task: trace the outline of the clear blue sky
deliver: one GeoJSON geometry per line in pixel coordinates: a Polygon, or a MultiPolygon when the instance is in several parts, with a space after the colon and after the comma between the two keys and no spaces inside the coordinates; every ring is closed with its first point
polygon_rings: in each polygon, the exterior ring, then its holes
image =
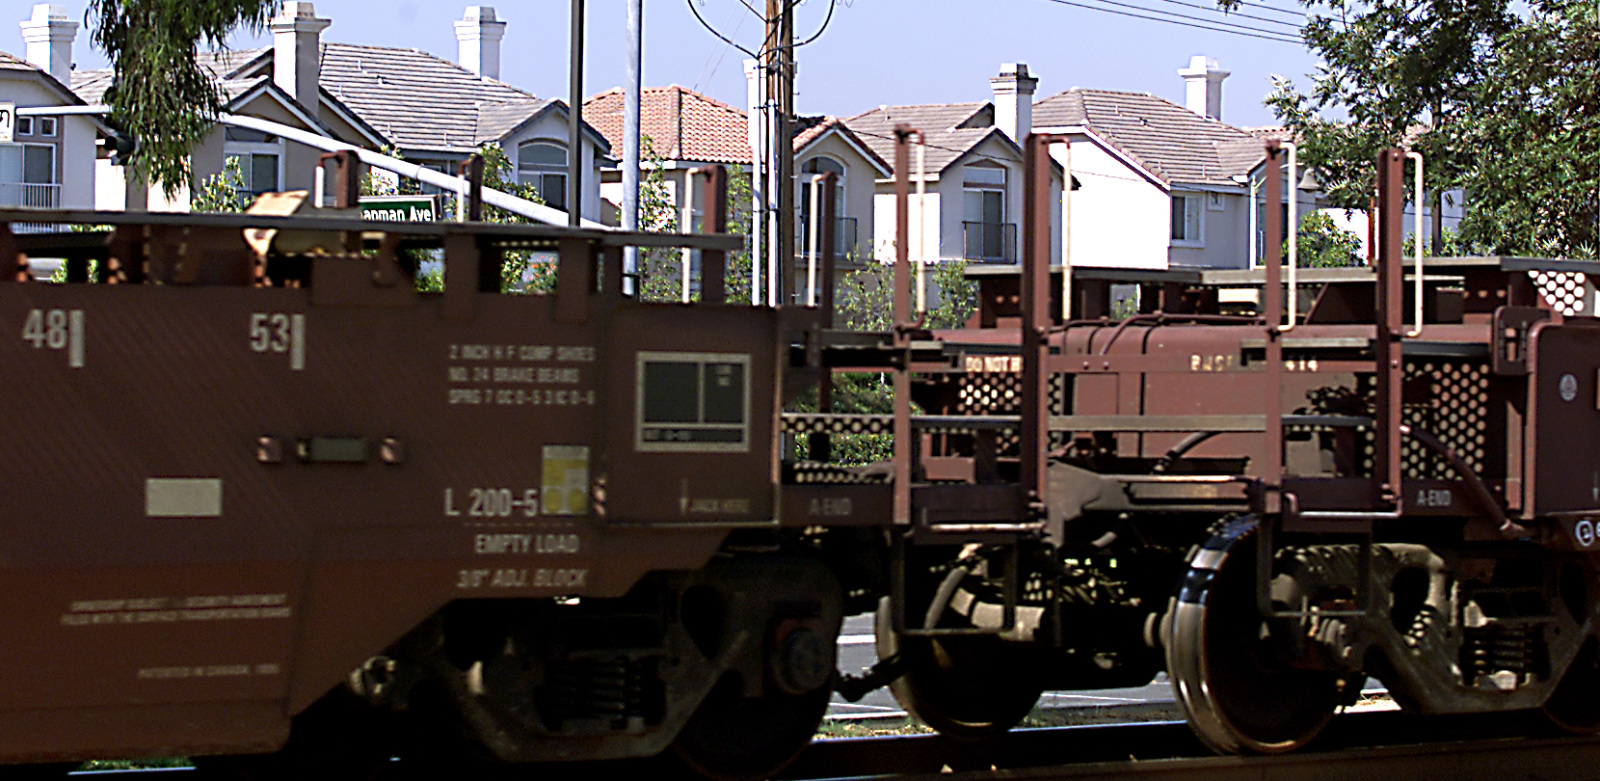
{"type": "MultiPolygon", "coordinates": [[[[1296,22],[1293,0],[1254,0],[1241,10],[1260,19],[1212,11],[1212,0],[1083,0],[850,0],[840,3],[820,40],[799,50],[798,108],[802,113],[850,115],[884,104],[989,100],[989,80],[1003,62],[1025,61],[1040,80],[1036,99],[1074,86],[1147,92],[1183,103],[1183,81],[1176,74],[1196,53],[1211,56],[1232,73],[1224,88],[1224,120],[1240,125],[1273,124],[1273,116],[1261,103],[1274,73],[1291,77],[1304,88],[1316,61],[1301,45],[1210,31],[1085,9],[1072,3],[1149,16],[1154,9],[1294,35],[1293,28],[1267,21],[1296,22]]],[[[681,84],[741,107],[746,103],[741,53],[720,42],[696,22],[686,4],[694,1],[709,22],[749,50],[759,47],[763,25],[739,0],[645,0],[645,84],[681,84]]],[[[453,23],[468,5],[426,0],[316,0],[317,14],[334,22],[323,34],[326,40],[420,49],[454,61],[456,54],[453,23]]],[[[569,0],[490,0],[508,26],[502,52],[502,79],[542,97],[566,98],[569,0]]],[[[588,0],[586,95],[620,85],[624,76],[624,0],[588,0]]],[[[20,55],[24,49],[17,23],[31,15],[31,2],[0,0],[11,20],[8,32],[0,32],[0,48],[20,55]]],[[[800,9],[799,37],[817,30],[828,8],[827,0],[805,0],[800,9]]],[[[105,67],[105,58],[89,46],[87,29],[79,30],[74,59],[79,68],[105,67]]],[[[267,45],[271,36],[235,36],[235,47],[267,45]]],[[[67,0],[68,15],[81,21],[86,0],[67,0]]],[[[748,0],[761,9],[765,0],[748,0]]]]}

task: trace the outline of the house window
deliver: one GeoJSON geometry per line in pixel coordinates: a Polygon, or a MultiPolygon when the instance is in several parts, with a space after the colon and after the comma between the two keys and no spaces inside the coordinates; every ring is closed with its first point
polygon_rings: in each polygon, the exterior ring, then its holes
{"type": "Polygon", "coordinates": [[[528,141],[518,145],[518,181],[533,188],[546,205],[562,210],[566,210],[566,199],[568,154],[566,148],[560,145],[544,141],[528,141]]]}
{"type": "Polygon", "coordinates": [[[1203,246],[1201,197],[1197,195],[1186,195],[1172,194],[1171,199],[1171,240],[1174,245],[1203,246]]]}
{"type": "Polygon", "coordinates": [[[18,135],[32,135],[33,131],[33,117],[17,117],[15,121],[14,133],[18,135]]]}
{"type": "Polygon", "coordinates": [[[39,135],[46,137],[55,137],[57,133],[57,119],[53,117],[41,117],[39,120],[39,135]]]}
{"type": "Polygon", "coordinates": [[[1015,226],[1006,221],[1006,169],[997,166],[975,164],[966,166],[963,173],[963,238],[965,259],[983,262],[1015,262],[1015,226]]]}
{"type": "Polygon", "coordinates": [[[284,153],[284,145],[281,138],[249,129],[230,127],[225,130],[224,159],[237,161],[243,178],[240,189],[253,195],[279,191],[281,187],[284,153]]]}
{"type": "MultiPolygon", "coordinates": [[[[798,227],[801,232],[797,246],[809,249],[812,201],[812,176],[832,172],[836,178],[832,195],[835,219],[835,252],[844,253],[854,248],[853,235],[847,241],[844,223],[847,218],[845,193],[846,171],[841,162],[829,157],[817,156],[802,163],[800,180],[801,186],[799,209],[802,216],[798,227]]],[[[826,193],[820,197],[829,197],[826,193]]],[[[818,209],[822,208],[819,200],[818,209]]]]}
{"type": "Polygon", "coordinates": [[[48,144],[0,144],[0,206],[15,207],[56,208],[59,204],[59,184],[56,179],[56,147],[48,144]]]}

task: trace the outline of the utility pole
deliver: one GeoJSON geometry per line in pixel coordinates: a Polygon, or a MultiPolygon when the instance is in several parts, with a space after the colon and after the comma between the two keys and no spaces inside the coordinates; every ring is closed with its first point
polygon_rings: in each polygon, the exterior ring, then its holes
{"type": "Polygon", "coordinates": [[[566,208],[569,215],[569,226],[576,227],[580,226],[582,199],[582,116],[582,95],[584,50],[584,0],[571,0],[571,21],[569,115],[569,128],[567,200],[566,208]]]}
{"type": "MultiPolygon", "coordinates": [[[[627,19],[627,51],[624,117],[623,202],[622,228],[629,231],[638,231],[641,155],[640,125],[641,121],[642,79],[642,0],[628,0],[627,19]]],[[[624,268],[627,275],[638,274],[638,247],[625,247],[624,268]]],[[[680,226],[679,233],[691,232],[690,226],[680,226]]]]}
{"type": "Polygon", "coordinates": [[[776,107],[772,128],[772,180],[776,186],[777,230],[776,297],[770,304],[789,304],[795,277],[795,249],[793,165],[794,69],[794,0],[767,0],[765,62],[768,73],[767,101],[776,107]]]}

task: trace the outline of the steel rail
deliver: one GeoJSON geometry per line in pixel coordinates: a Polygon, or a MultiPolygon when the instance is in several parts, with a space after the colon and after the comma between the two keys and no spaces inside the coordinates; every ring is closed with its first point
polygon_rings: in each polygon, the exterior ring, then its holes
{"type": "Polygon", "coordinates": [[[1535,718],[1516,714],[1422,717],[1396,712],[1341,715],[1306,751],[1282,755],[1245,757],[1211,755],[1182,723],[1127,724],[1013,731],[992,742],[963,743],[935,735],[819,741],[777,778],[802,779],[885,777],[900,781],[964,781],[1086,779],[1204,779],[1208,781],[1310,781],[1381,778],[1396,780],[1449,778],[1460,781],[1500,781],[1507,778],[1538,778],[1553,781],[1593,781],[1600,778],[1600,737],[1553,737],[1540,731],[1535,718]]]}

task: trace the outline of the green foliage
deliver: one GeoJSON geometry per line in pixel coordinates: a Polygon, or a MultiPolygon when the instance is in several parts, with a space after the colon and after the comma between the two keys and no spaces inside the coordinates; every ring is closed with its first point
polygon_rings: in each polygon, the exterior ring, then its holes
{"type": "MultiPolygon", "coordinates": [[[[1313,211],[1301,217],[1297,240],[1298,254],[1298,266],[1304,268],[1330,268],[1364,266],[1359,236],[1337,226],[1327,212],[1313,211]]],[[[1288,246],[1285,240],[1282,257],[1288,258],[1288,246]]]]}
{"type": "Polygon", "coordinates": [[[86,14],[93,27],[91,40],[111,61],[114,71],[113,81],[103,98],[111,109],[108,121],[138,141],[129,159],[134,175],[160,185],[169,197],[194,181],[187,155],[212,130],[214,121],[224,105],[223,97],[210,75],[195,60],[200,43],[219,48],[236,26],[258,31],[278,8],[278,0],[91,0],[86,14]]]}
{"type": "Polygon", "coordinates": [[[247,207],[248,196],[244,187],[242,170],[238,157],[227,157],[222,172],[208,177],[200,183],[191,200],[191,208],[192,212],[213,213],[232,213],[243,212],[247,207]]]}
{"type": "MultiPolygon", "coordinates": [[[[549,253],[516,250],[505,252],[501,271],[501,292],[547,294],[554,291],[556,278],[554,255],[549,253]]],[[[521,183],[516,178],[514,165],[504,151],[497,145],[489,143],[479,146],[479,153],[484,159],[483,186],[536,203],[544,202],[532,186],[521,183]]],[[[528,222],[527,218],[486,204],[483,209],[483,222],[507,224],[523,224],[528,222]]],[[[442,209],[450,220],[455,213],[455,195],[446,193],[442,198],[442,209]]]]}
{"type": "MultiPolygon", "coordinates": [[[[638,230],[645,232],[679,232],[678,209],[667,186],[661,157],[654,149],[651,137],[641,135],[641,162],[645,164],[640,185],[638,208],[638,230]]],[[[675,248],[640,248],[637,254],[640,277],[639,299],[645,301],[668,302],[681,300],[683,252],[675,248]]]]}
{"type": "Polygon", "coordinates": [[[1593,254],[1600,211],[1600,88],[1594,65],[1600,61],[1600,23],[1593,0],[1540,0],[1514,4],[1509,0],[1304,0],[1315,16],[1303,32],[1308,45],[1325,61],[1307,94],[1280,77],[1267,102],[1299,139],[1301,159],[1316,169],[1333,206],[1366,209],[1375,187],[1374,157],[1381,148],[1403,146],[1424,153],[1428,188],[1434,193],[1460,188],[1471,194],[1461,233],[1467,244],[1501,254],[1593,254]],[[1348,120],[1328,120],[1328,111],[1342,112],[1348,120]]]}
{"type": "MultiPolygon", "coordinates": [[[[894,269],[892,265],[869,262],[865,268],[845,275],[837,297],[836,323],[848,330],[883,332],[890,329],[892,320],[894,269]]],[[[965,260],[935,263],[930,276],[936,291],[929,291],[932,305],[923,320],[923,326],[932,329],[962,328],[976,308],[976,284],[965,278],[965,260]]],[[[838,413],[889,414],[893,412],[893,390],[888,375],[879,373],[850,373],[835,376],[831,410],[838,413]]],[[[846,434],[831,436],[832,462],[847,465],[860,465],[886,460],[892,456],[893,435],[846,434]]],[[[808,396],[802,403],[815,410],[815,396],[808,396]]],[[[804,457],[805,442],[800,442],[797,457],[804,457]]]]}
{"type": "MultiPolygon", "coordinates": [[[[847,274],[842,281],[837,298],[836,322],[845,329],[860,331],[888,331],[891,326],[893,302],[894,265],[869,262],[865,268],[847,274]]],[[[949,329],[963,327],[976,307],[976,285],[965,278],[966,263],[963,259],[932,264],[931,280],[935,289],[929,292],[931,306],[923,321],[923,326],[932,329],[949,329]]],[[[915,306],[915,277],[913,272],[912,302],[915,306]]]]}
{"type": "MultiPolygon", "coordinates": [[[[1467,256],[1472,255],[1485,254],[1468,245],[1457,231],[1446,228],[1443,232],[1442,236],[1435,240],[1431,237],[1427,237],[1427,245],[1424,250],[1426,254],[1444,257],[1467,256]],[[1441,247],[1440,251],[1434,252],[1435,246],[1441,247]]],[[[1414,255],[1416,246],[1414,234],[1405,237],[1402,249],[1403,254],[1408,257],[1414,255]]]]}

